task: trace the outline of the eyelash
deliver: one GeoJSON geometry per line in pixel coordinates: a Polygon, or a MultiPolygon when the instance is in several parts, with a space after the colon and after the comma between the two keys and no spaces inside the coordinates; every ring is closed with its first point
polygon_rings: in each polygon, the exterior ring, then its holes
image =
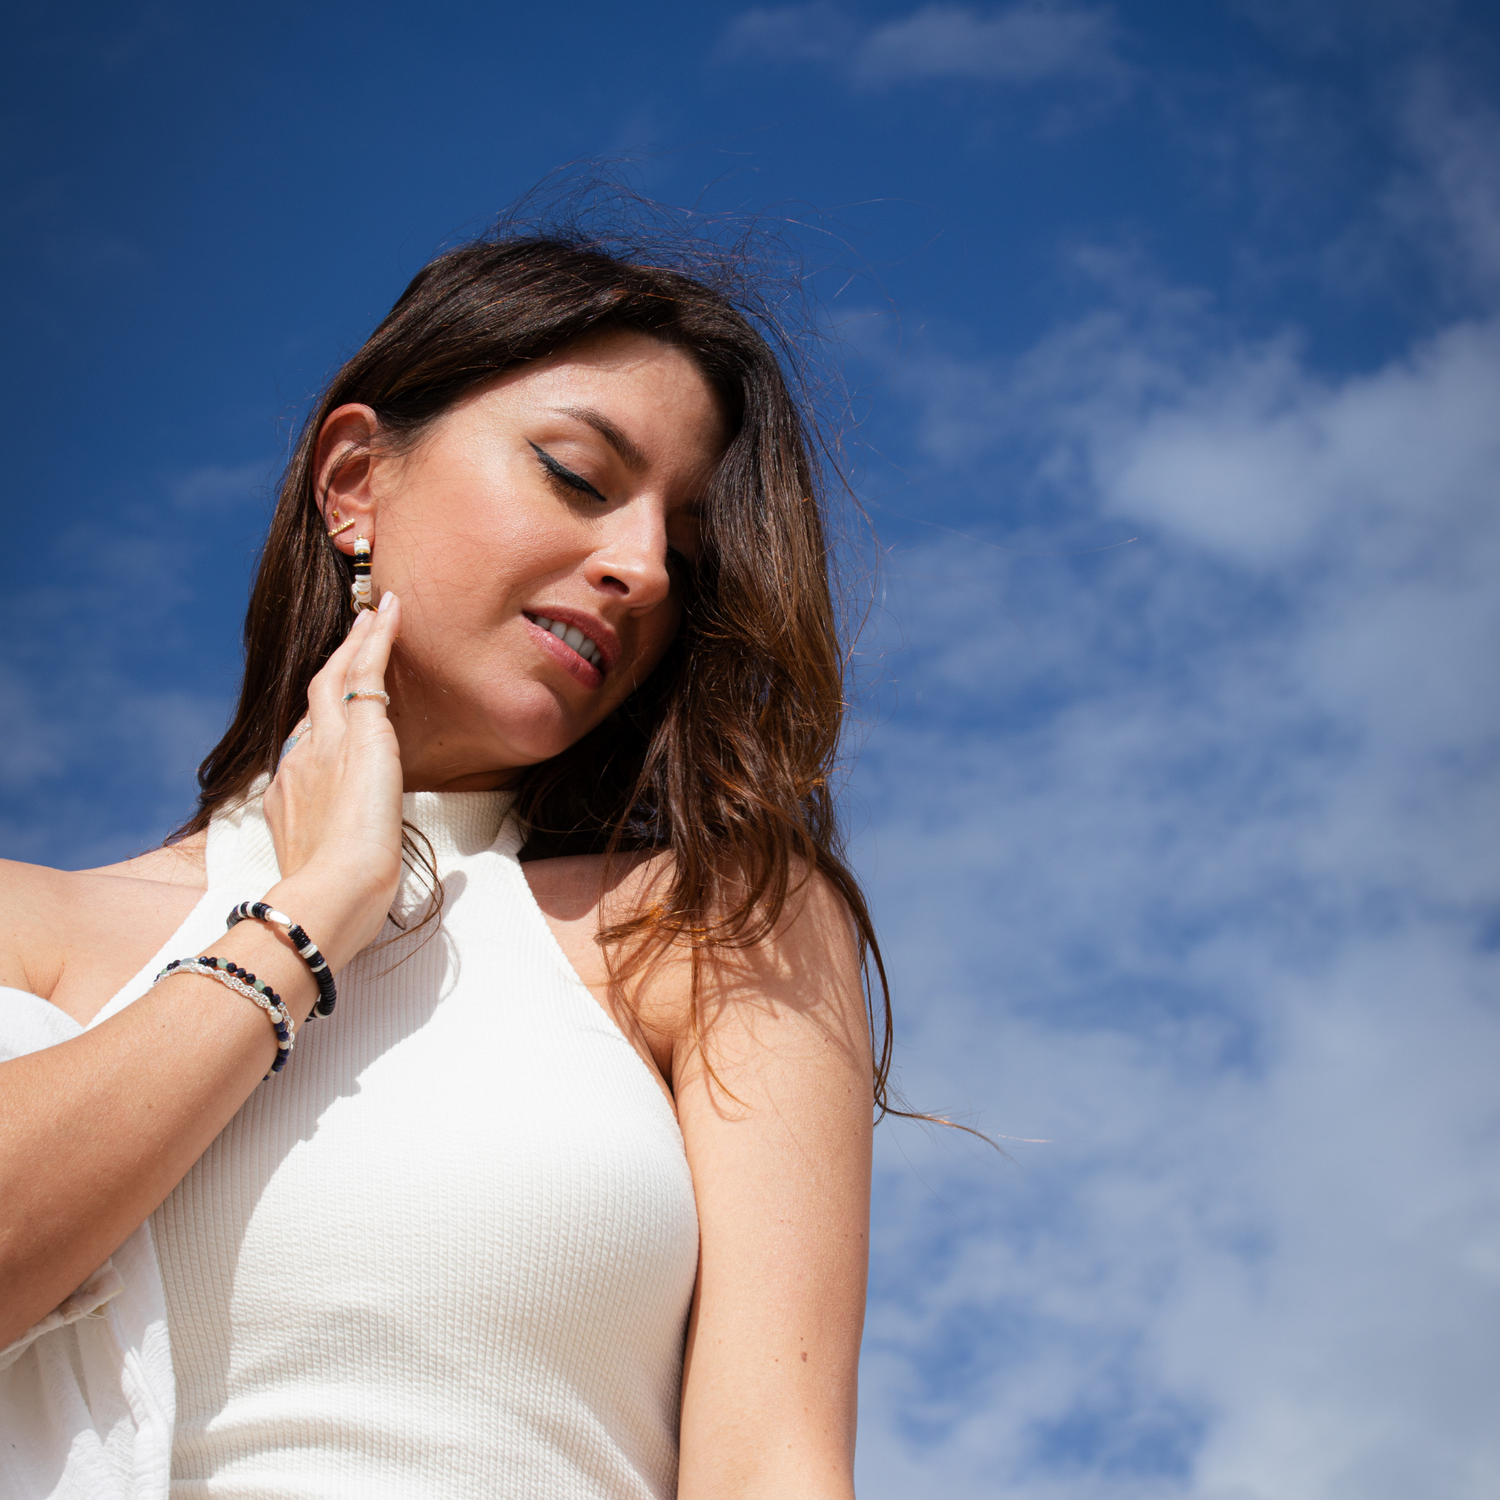
{"type": "MultiPolygon", "coordinates": [[[[580,476],[568,469],[538,445],[528,440],[541,465],[549,477],[571,490],[589,495],[604,504],[608,504],[608,498],[580,476]]],[[[693,562],[675,548],[668,547],[667,556],[686,577],[690,577],[694,570],[693,562]]]]}
{"type": "Polygon", "coordinates": [[[529,443],[543,468],[550,476],[570,489],[587,494],[607,505],[608,499],[587,481],[561,464],[551,455],[534,443],[529,443]]]}

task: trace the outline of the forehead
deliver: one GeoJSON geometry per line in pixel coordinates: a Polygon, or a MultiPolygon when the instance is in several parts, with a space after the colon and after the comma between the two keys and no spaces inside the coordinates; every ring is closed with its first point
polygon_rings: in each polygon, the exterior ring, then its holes
{"type": "Polygon", "coordinates": [[[454,413],[466,410],[477,420],[554,420],[566,424],[582,409],[592,410],[609,419],[652,464],[690,455],[699,463],[721,453],[730,436],[721,400],[692,356],[682,348],[640,332],[617,330],[564,346],[548,356],[500,375],[463,399],[454,413]]]}

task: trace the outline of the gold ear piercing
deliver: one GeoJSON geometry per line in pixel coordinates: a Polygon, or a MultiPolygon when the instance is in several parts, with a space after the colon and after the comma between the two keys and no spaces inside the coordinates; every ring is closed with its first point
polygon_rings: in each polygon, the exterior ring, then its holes
{"type": "Polygon", "coordinates": [[[334,508],[331,513],[333,519],[336,524],[326,532],[330,538],[336,537],[344,531],[356,525],[356,519],[350,519],[339,524],[340,516],[338,509],[334,508]]]}

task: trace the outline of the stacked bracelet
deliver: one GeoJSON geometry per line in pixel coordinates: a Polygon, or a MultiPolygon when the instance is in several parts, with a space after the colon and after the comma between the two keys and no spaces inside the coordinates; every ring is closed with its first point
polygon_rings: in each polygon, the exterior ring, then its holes
{"type": "Polygon", "coordinates": [[[202,956],[196,958],[175,960],[166,965],[153,982],[157,983],[174,974],[193,974],[211,978],[251,1000],[268,1014],[277,1038],[278,1050],[266,1079],[284,1067],[294,1045],[291,1017],[280,997],[253,974],[232,962],[211,956],[202,956]]]}
{"type": "Polygon", "coordinates": [[[234,908],[226,918],[229,928],[243,920],[251,919],[273,924],[284,929],[293,945],[311,971],[319,989],[319,997],[311,1015],[327,1016],[334,1010],[337,994],[333,975],[326,961],[304,930],[289,917],[271,908],[265,902],[244,902],[234,908]]]}

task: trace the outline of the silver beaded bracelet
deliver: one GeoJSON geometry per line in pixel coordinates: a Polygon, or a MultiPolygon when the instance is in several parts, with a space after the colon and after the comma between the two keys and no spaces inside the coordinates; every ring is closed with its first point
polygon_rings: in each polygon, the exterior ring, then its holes
{"type": "Polygon", "coordinates": [[[277,1037],[278,1051],[266,1078],[283,1069],[292,1052],[295,1040],[290,1013],[278,995],[253,974],[233,962],[210,956],[173,960],[159,972],[152,984],[159,983],[175,974],[192,974],[210,978],[244,996],[266,1012],[272,1023],[277,1037]]]}

